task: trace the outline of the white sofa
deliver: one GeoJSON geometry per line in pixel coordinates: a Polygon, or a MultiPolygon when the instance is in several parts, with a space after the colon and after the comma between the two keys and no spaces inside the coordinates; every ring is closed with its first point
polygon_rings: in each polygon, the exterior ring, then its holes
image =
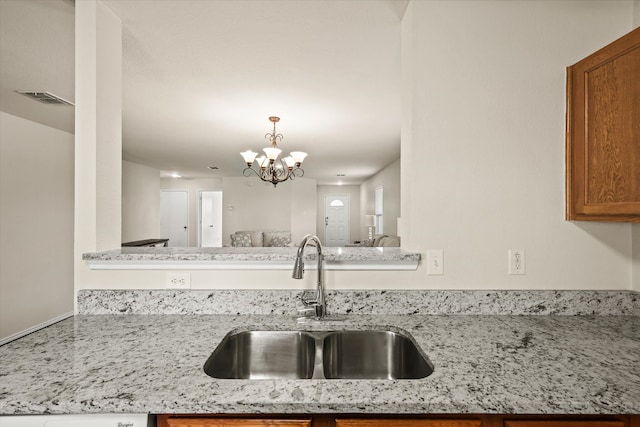
{"type": "Polygon", "coordinates": [[[291,240],[291,231],[274,231],[252,230],[246,231],[237,231],[233,234],[231,234],[231,247],[287,247],[294,246],[294,244],[291,240]]]}
{"type": "Polygon", "coordinates": [[[367,239],[355,244],[349,244],[346,246],[353,247],[400,247],[400,237],[391,235],[381,234],[376,234],[373,239],[367,239]]]}

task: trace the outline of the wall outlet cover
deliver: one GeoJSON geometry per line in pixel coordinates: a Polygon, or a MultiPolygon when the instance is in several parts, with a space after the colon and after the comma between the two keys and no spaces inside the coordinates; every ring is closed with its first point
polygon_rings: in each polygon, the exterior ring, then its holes
{"type": "Polygon", "coordinates": [[[508,275],[525,275],[525,251],[522,249],[512,249],[508,251],[508,275]]]}
{"type": "Polygon", "coordinates": [[[187,289],[191,288],[190,281],[190,272],[166,272],[166,288],[177,289],[187,289]]]}

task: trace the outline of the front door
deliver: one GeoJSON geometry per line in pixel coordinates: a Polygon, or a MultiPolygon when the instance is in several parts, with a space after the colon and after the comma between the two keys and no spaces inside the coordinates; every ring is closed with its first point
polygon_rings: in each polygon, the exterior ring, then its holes
{"type": "Polygon", "coordinates": [[[188,191],[184,190],[161,190],[161,238],[169,238],[168,246],[175,247],[188,247],[188,191]]]}
{"type": "Polygon", "coordinates": [[[222,191],[201,191],[200,196],[200,247],[222,247],[222,191]]]}
{"type": "Polygon", "coordinates": [[[350,229],[349,228],[349,219],[350,215],[349,204],[350,199],[348,195],[325,195],[325,237],[324,242],[325,246],[343,247],[349,242],[350,229]]]}

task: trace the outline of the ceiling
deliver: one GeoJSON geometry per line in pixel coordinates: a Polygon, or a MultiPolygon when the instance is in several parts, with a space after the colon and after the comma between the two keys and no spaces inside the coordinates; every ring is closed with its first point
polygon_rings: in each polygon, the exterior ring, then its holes
{"type": "MultiPolygon", "coordinates": [[[[319,184],[359,183],[400,157],[400,22],[409,0],[241,0],[102,0],[123,22],[123,159],[177,173],[186,178],[240,176],[244,164],[238,152],[249,149],[259,151],[268,144],[263,135],[273,129],[268,116],[281,116],[277,131],[285,136],[280,146],[284,152],[304,151],[310,154],[303,164],[305,176],[317,179],[319,184]],[[213,172],[208,166],[219,167],[213,172]]],[[[73,107],[47,106],[18,95],[15,90],[46,90],[68,100],[74,100],[74,3],[69,0],[0,0],[0,110],[73,133],[73,107]]]]}

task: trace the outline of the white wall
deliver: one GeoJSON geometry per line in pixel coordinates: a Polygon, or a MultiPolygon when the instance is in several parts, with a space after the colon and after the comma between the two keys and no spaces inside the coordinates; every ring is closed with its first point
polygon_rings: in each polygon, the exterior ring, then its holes
{"type": "Polygon", "coordinates": [[[291,204],[292,208],[291,219],[291,224],[292,242],[299,243],[305,235],[315,233],[316,227],[318,220],[316,208],[317,186],[316,180],[312,179],[303,179],[301,178],[291,182],[291,204]]]}
{"type": "Polygon", "coordinates": [[[352,242],[356,240],[361,240],[363,236],[362,225],[364,219],[361,215],[360,198],[360,185],[317,185],[317,217],[318,219],[315,234],[319,237],[323,243],[325,239],[324,233],[325,225],[325,213],[324,209],[325,205],[325,197],[333,195],[348,195],[350,203],[350,219],[349,240],[352,242]]]}
{"type": "MultiPolygon", "coordinates": [[[[375,192],[376,188],[383,187],[383,234],[392,235],[398,235],[397,228],[397,221],[401,213],[401,188],[400,175],[401,177],[400,158],[383,169],[361,185],[361,216],[363,219],[365,215],[371,215],[375,213],[375,192]]],[[[360,237],[365,238],[366,232],[360,237]]]]}
{"type": "Polygon", "coordinates": [[[634,224],[632,227],[632,253],[633,257],[632,262],[632,283],[631,287],[633,290],[640,291],[640,224],[634,224]]]}
{"type": "MultiPolygon", "coordinates": [[[[222,179],[218,178],[202,179],[161,178],[160,181],[160,189],[165,189],[184,190],[188,191],[189,204],[188,205],[189,222],[188,226],[189,228],[188,245],[193,247],[198,245],[199,197],[199,191],[219,191],[223,189],[222,179]]],[[[158,222],[160,219],[160,206],[158,202],[158,222]]],[[[223,217],[223,228],[225,221],[226,217],[223,217]]]]}
{"type": "Polygon", "coordinates": [[[279,184],[275,189],[271,184],[245,177],[226,177],[224,178],[196,179],[164,178],[159,180],[161,189],[186,190],[189,194],[189,246],[197,246],[199,199],[200,191],[223,191],[223,245],[230,245],[230,234],[242,230],[256,230],[291,231],[293,241],[298,241],[306,234],[314,232],[316,221],[316,180],[302,179],[279,184]]]}
{"type": "Polygon", "coordinates": [[[630,30],[631,1],[550,2],[528,1],[488,1],[444,1],[412,2],[404,18],[412,27],[409,56],[404,65],[411,68],[412,79],[402,82],[410,87],[412,97],[402,102],[413,119],[410,128],[411,139],[403,140],[403,151],[408,144],[411,155],[406,164],[412,184],[407,215],[412,217],[408,247],[421,251],[431,248],[444,249],[445,275],[428,277],[424,282],[429,287],[494,288],[593,288],[630,289],[631,230],[629,224],[564,222],[564,137],[565,67],[609,43],[630,30]],[[507,276],[507,251],[510,247],[526,250],[526,276],[507,276]]]}
{"type": "Polygon", "coordinates": [[[75,152],[74,245],[74,285],[76,290],[91,282],[92,276],[82,258],[83,253],[117,248],[121,246],[122,228],[122,72],[122,28],[120,20],[100,1],[85,0],[75,4],[75,40],[76,44],[75,77],[75,152]]]}
{"type": "MultiPolygon", "coordinates": [[[[403,22],[402,214],[403,246],[424,253],[431,248],[444,250],[444,276],[427,276],[423,265],[416,272],[391,272],[329,271],[326,287],[350,289],[419,288],[454,289],[631,289],[631,225],[625,224],[564,222],[564,84],[566,67],[631,30],[632,1],[517,1],[411,1],[403,22]],[[506,255],[509,248],[526,249],[526,276],[508,276],[506,255]]],[[[309,275],[309,283],[292,280],[288,271],[192,271],[192,288],[296,288],[313,286],[313,275],[309,275]]],[[[76,288],[163,288],[165,271],[89,271],[76,282],[76,288]]]]}
{"type": "Polygon", "coordinates": [[[223,179],[224,184],[223,191],[223,207],[224,211],[223,222],[223,245],[230,245],[230,234],[244,230],[261,230],[282,231],[291,230],[291,185],[280,184],[275,188],[270,184],[254,179],[242,177],[229,177],[223,179]]]}
{"type": "Polygon", "coordinates": [[[126,242],[160,237],[160,171],[156,169],[128,161],[122,161],[122,242],[126,242]]]}
{"type": "Polygon", "coordinates": [[[74,138],[72,134],[32,122],[0,111],[0,236],[0,340],[34,326],[73,311],[73,217],[74,195],[74,138]]]}
{"type": "Polygon", "coordinates": [[[640,27],[640,0],[634,0],[633,5],[633,28],[636,28],[640,27]]]}

